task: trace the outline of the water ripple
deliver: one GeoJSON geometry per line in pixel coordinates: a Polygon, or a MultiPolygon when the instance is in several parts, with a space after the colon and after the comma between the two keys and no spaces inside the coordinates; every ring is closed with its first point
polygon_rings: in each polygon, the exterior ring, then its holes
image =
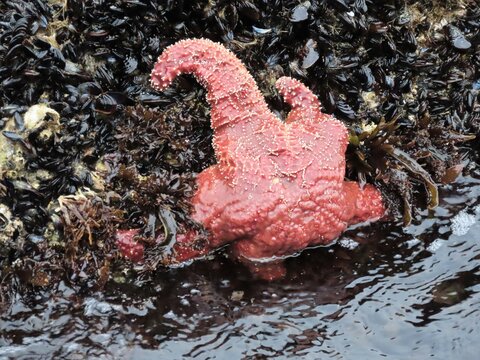
{"type": "Polygon", "coordinates": [[[18,298],[9,310],[0,317],[0,359],[62,358],[137,359],[163,358],[176,359],[275,358],[382,359],[386,358],[407,359],[414,353],[417,358],[473,358],[477,356],[480,314],[480,181],[466,177],[442,195],[443,202],[435,214],[422,213],[415,223],[407,228],[380,224],[346,233],[343,242],[329,248],[313,249],[287,261],[287,279],[272,283],[251,280],[245,268],[219,257],[214,261],[196,263],[187,268],[157,274],[142,285],[110,283],[104,292],[91,294],[83,298],[63,284],[53,291],[18,298]],[[344,246],[353,241],[359,246],[344,246]]]}

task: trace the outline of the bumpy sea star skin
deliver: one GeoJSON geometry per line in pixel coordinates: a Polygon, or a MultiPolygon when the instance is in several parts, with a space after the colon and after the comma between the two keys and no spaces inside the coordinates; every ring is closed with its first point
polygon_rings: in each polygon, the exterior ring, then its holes
{"type": "Polygon", "coordinates": [[[118,230],[116,234],[116,243],[124,257],[128,258],[134,262],[138,262],[142,260],[144,256],[144,248],[142,243],[136,241],[135,237],[140,234],[138,229],[132,229],[128,230],[118,230]]]}
{"type": "Polygon", "coordinates": [[[213,143],[218,163],[201,172],[197,177],[198,188],[192,200],[194,208],[193,218],[204,225],[211,235],[207,244],[200,246],[195,242],[196,234],[192,232],[177,237],[170,262],[180,262],[203,255],[227,243],[232,243],[234,255],[243,259],[257,260],[291,254],[312,245],[327,244],[336,238],[351,224],[379,219],[385,212],[380,193],[370,184],[361,189],[357,183],[344,181],[345,171],[345,152],[348,141],[347,130],[343,124],[331,116],[321,112],[318,99],[307,87],[295,79],[283,77],[277,81],[276,87],[292,109],[284,123],[278,119],[268,108],[253,78],[236,56],[221,45],[204,39],[188,39],[170,46],[160,56],[152,72],[151,82],[154,89],[161,90],[170,85],[174,78],[181,73],[192,73],[208,91],[207,99],[211,106],[211,125],[214,131],[213,143]]]}

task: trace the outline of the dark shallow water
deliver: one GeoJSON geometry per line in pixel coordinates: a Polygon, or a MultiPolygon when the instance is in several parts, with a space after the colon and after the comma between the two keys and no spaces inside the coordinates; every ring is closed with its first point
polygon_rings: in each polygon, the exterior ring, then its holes
{"type": "Polygon", "coordinates": [[[147,279],[121,284],[111,282],[103,293],[80,295],[61,284],[54,292],[37,293],[16,299],[15,304],[0,316],[0,359],[63,358],[106,358],[145,359],[158,358],[179,359],[189,357],[201,359],[213,358],[224,359],[284,357],[351,359],[409,358],[468,359],[478,358],[480,308],[480,178],[462,178],[455,184],[442,190],[440,207],[433,213],[423,212],[414,225],[405,228],[384,224],[350,231],[343,236],[343,245],[310,250],[288,261],[288,277],[281,281],[269,283],[252,280],[245,269],[220,256],[212,261],[198,262],[187,268],[158,273],[154,281],[147,279]],[[352,239],[358,244],[353,250],[347,247],[352,239]]]}

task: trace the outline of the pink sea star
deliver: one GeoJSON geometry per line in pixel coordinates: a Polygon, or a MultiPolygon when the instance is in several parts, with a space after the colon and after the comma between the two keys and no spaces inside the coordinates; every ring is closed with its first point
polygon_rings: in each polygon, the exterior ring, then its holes
{"type": "Polygon", "coordinates": [[[181,73],[192,73],[208,91],[207,99],[211,106],[211,125],[214,131],[213,143],[218,163],[199,173],[197,180],[198,188],[192,200],[194,210],[192,217],[206,228],[210,234],[207,243],[197,244],[194,231],[178,236],[170,262],[180,262],[203,255],[227,243],[231,243],[235,256],[242,259],[257,260],[287,255],[316,244],[327,244],[336,238],[351,224],[379,219],[385,212],[380,192],[371,185],[360,188],[356,182],[345,181],[345,153],[348,142],[346,127],[334,117],[320,112],[320,103],[314,94],[300,82],[288,77],[281,77],[275,85],[291,109],[285,123],[276,117],[268,108],[254,80],[237,57],[221,45],[205,39],[191,39],[181,41],[167,48],[158,59],[152,72],[151,81],[153,88],[163,90],[181,73]]]}

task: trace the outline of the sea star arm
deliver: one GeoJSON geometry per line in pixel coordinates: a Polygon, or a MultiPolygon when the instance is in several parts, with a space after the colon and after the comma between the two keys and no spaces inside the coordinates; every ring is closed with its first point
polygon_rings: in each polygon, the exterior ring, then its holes
{"type": "Polygon", "coordinates": [[[268,108],[253,78],[239,59],[225,47],[206,39],[187,39],[170,46],[162,53],[154,67],[151,78],[151,84],[157,90],[162,90],[172,83],[175,77],[183,73],[193,74],[196,78],[208,91],[207,99],[211,106],[211,126],[214,131],[214,138],[213,143],[218,161],[235,164],[231,150],[235,143],[241,138],[251,138],[253,134],[262,129],[279,127],[279,121],[268,108]]]}
{"type": "Polygon", "coordinates": [[[343,184],[343,191],[346,193],[344,197],[346,201],[344,208],[348,216],[346,220],[349,225],[367,221],[375,221],[381,218],[385,215],[386,210],[383,204],[381,194],[372,184],[366,184],[362,189],[359,184],[359,183],[351,181],[345,181],[343,184]]]}
{"type": "Polygon", "coordinates": [[[287,103],[291,106],[291,110],[285,122],[288,123],[297,122],[306,123],[317,120],[319,116],[323,116],[320,110],[320,103],[318,99],[304,84],[297,80],[289,77],[282,77],[277,80],[275,85],[279,92],[287,103]]]}

